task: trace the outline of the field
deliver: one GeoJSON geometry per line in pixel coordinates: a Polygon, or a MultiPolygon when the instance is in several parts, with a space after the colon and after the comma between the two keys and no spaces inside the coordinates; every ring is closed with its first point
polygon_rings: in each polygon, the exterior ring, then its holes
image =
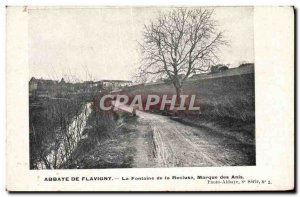
{"type": "MultiPolygon", "coordinates": [[[[201,113],[181,112],[176,120],[186,124],[202,127],[208,127],[214,131],[231,136],[248,143],[255,144],[255,98],[254,73],[247,74],[205,79],[189,80],[184,83],[182,94],[196,94],[196,105],[201,107],[200,108],[201,113]]],[[[126,90],[127,95],[142,94],[140,95],[155,94],[159,95],[164,94],[175,94],[175,88],[170,84],[155,84],[151,85],[146,85],[133,87],[126,90]]]]}
{"type": "MultiPolygon", "coordinates": [[[[183,94],[196,94],[196,103],[200,106],[202,115],[218,118],[228,118],[235,119],[243,121],[254,121],[255,119],[254,113],[255,109],[254,80],[254,74],[248,74],[244,75],[239,75],[233,76],[199,80],[194,80],[186,81],[183,87],[183,94]]],[[[155,85],[149,85],[130,88],[127,90],[129,95],[140,94],[144,95],[151,94],[175,94],[175,88],[170,84],[157,84],[155,85]]]]}

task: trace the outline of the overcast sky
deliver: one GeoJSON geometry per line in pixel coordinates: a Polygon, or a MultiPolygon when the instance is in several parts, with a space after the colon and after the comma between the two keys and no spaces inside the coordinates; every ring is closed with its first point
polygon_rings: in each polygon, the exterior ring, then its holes
{"type": "MultiPolygon", "coordinates": [[[[125,7],[121,8],[105,7],[107,8],[71,9],[62,8],[42,9],[29,9],[29,57],[30,77],[59,79],[62,77],[69,78],[69,80],[90,80],[115,79],[132,80],[133,73],[137,70],[139,57],[137,40],[141,40],[141,34],[144,24],[157,16],[158,12],[164,10],[156,8],[135,8],[125,7]]],[[[224,47],[220,55],[220,63],[231,64],[232,67],[237,67],[241,61],[254,62],[254,50],[253,7],[219,7],[215,9],[215,18],[219,23],[221,29],[226,31],[225,37],[230,41],[230,47],[224,47]]]]}

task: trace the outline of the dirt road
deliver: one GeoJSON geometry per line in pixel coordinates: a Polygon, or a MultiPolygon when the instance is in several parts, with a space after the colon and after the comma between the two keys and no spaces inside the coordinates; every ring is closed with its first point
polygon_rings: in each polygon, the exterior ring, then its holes
{"type": "Polygon", "coordinates": [[[245,144],[229,137],[215,133],[205,129],[188,126],[173,120],[168,117],[155,114],[138,111],[137,114],[138,117],[136,125],[136,130],[138,133],[138,137],[135,141],[135,145],[137,150],[134,160],[134,167],[166,167],[215,166],[255,165],[255,149],[254,145],[245,144]],[[149,141],[149,135],[152,135],[152,141],[149,141]]]}

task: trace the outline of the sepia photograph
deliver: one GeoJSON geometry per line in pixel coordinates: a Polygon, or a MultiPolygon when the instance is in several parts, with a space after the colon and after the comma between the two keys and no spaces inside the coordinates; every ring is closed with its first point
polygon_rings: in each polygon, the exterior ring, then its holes
{"type": "Polygon", "coordinates": [[[34,7],[27,10],[28,14],[28,56],[29,74],[28,78],[29,112],[29,152],[30,170],[132,168],[214,167],[235,166],[256,166],[255,101],[254,13],[254,7],[112,7],[90,8],[54,7],[50,8],[34,7]]]}
{"type": "Polygon", "coordinates": [[[187,192],[280,191],[291,192],[296,191],[295,136],[295,79],[296,75],[295,48],[295,18],[296,8],[292,6],[227,6],[216,4],[176,4],[136,5],[132,4],[102,5],[74,5],[32,5],[6,6],[5,75],[6,98],[5,169],[6,178],[5,189],[8,193],[19,192],[187,192]]]}

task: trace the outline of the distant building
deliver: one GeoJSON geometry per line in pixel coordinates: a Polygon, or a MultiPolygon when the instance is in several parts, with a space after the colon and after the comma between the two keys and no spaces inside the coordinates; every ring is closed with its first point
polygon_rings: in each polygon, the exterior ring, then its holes
{"type": "Polygon", "coordinates": [[[130,86],[132,85],[132,81],[120,80],[103,80],[99,81],[102,82],[102,85],[104,89],[109,89],[114,90],[130,86]]]}
{"type": "Polygon", "coordinates": [[[253,63],[249,63],[249,64],[233,68],[223,69],[222,71],[206,73],[198,74],[196,74],[190,77],[189,80],[200,79],[214,78],[221,77],[232,76],[236,75],[240,75],[254,73],[254,65],[253,63]]]}
{"type": "Polygon", "coordinates": [[[86,81],[82,83],[81,84],[81,89],[82,91],[80,92],[98,92],[102,90],[103,86],[101,81],[95,81],[97,82],[91,81],[86,81]]]}
{"type": "Polygon", "coordinates": [[[95,81],[87,81],[79,83],[72,83],[66,82],[64,78],[63,78],[59,81],[51,80],[39,79],[32,77],[29,82],[29,92],[30,96],[41,96],[50,97],[48,96],[57,97],[64,97],[72,95],[77,95],[75,94],[83,95],[87,93],[98,93],[102,91],[103,90],[107,90],[111,91],[115,90],[119,90],[125,87],[131,86],[132,85],[132,81],[120,80],[104,80],[93,82],[95,81]]]}
{"type": "Polygon", "coordinates": [[[215,73],[222,72],[229,69],[227,65],[222,64],[218,64],[214,66],[211,66],[211,73],[215,73]]]}
{"type": "Polygon", "coordinates": [[[241,63],[239,67],[241,68],[242,67],[254,67],[254,63],[242,63],[242,65],[241,63]]]}
{"type": "Polygon", "coordinates": [[[65,80],[64,79],[63,77],[60,82],[60,84],[66,84],[65,80]]]}
{"type": "Polygon", "coordinates": [[[51,80],[47,80],[40,78],[42,79],[37,79],[33,77],[32,77],[29,82],[29,94],[31,95],[35,94],[44,95],[48,95],[52,93],[56,90],[58,82],[59,81],[51,80]]]}
{"type": "Polygon", "coordinates": [[[38,80],[37,80],[33,77],[32,77],[29,82],[29,92],[33,92],[33,91],[37,90],[38,84],[38,80]]]}
{"type": "Polygon", "coordinates": [[[58,84],[57,87],[57,89],[56,96],[61,97],[61,96],[63,97],[73,92],[74,92],[75,88],[73,83],[66,82],[63,77],[58,84]]]}

